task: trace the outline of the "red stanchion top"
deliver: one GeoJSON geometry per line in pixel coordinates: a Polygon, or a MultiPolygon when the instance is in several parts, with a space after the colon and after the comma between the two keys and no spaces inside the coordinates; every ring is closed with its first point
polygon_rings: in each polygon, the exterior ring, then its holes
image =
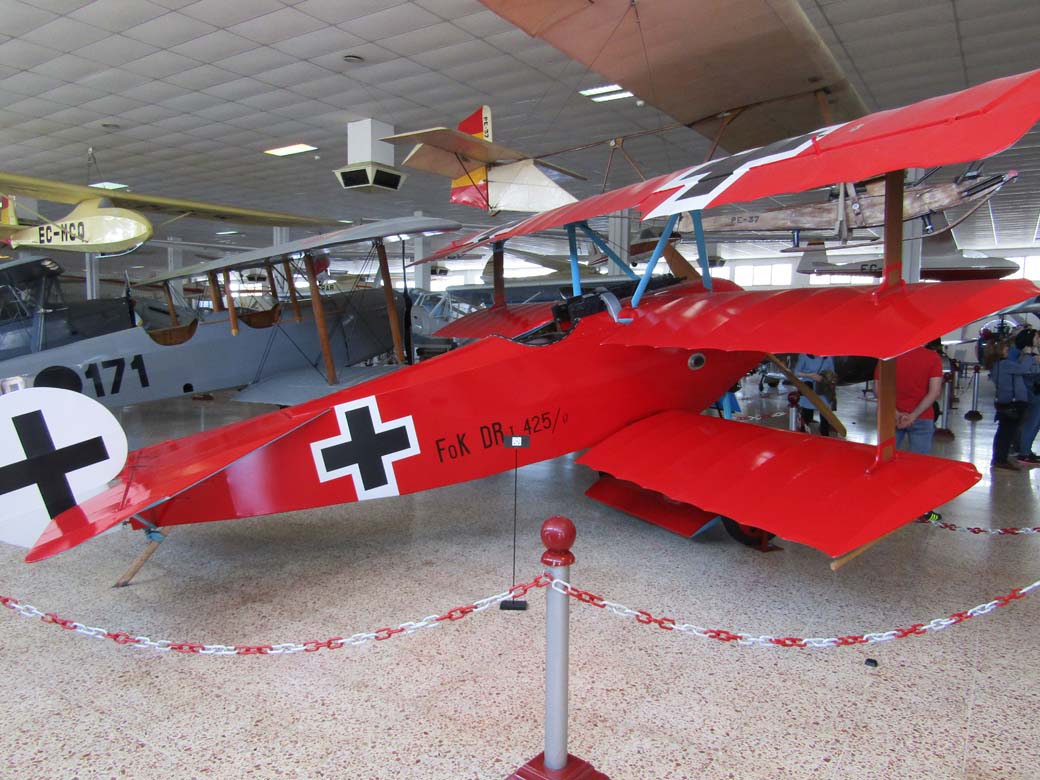
{"type": "Polygon", "coordinates": [[[570,549],[576,538],[576,530],[572,521],[566,517],[554,516],[544,522],[541,529],[541,538],[546,550],[541,559],[543,565],[553,567],[570,566],[576,560],[570,549]]]}

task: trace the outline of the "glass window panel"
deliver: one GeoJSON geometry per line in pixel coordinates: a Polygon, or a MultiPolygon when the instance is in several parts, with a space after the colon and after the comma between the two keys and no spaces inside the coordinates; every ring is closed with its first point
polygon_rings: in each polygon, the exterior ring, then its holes
{"type": "Polygon", "coordinates": [[[792,265],[788,263],[779,263],[771,265],[772,273],[772,285],[777,286],[790,286],[792,283],[792,265]]]}
{"type": "Polygon", "coordinates": [[[771,283],[771,266],[764,264],[755,264],[752,266],[753,272],[753,286],[769,286],[771,283]]]}
{"type": "Polygon", "coordinates": [[[743,287],[751,286],[753,283],[753,266],[747,265],[741,265],[733,267],[733,281],[743,287]]]}

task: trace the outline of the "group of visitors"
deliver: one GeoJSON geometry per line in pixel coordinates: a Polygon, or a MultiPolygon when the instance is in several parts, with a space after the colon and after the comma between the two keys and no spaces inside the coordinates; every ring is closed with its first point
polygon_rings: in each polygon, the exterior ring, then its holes
{"type": "MultiPolygon", "coordinates": [[[[1040,466],[1040,457],[1033,452],[1034,441],[1040,429],[1040,331],[1027,327],[1018,331],[1012,338],[992,345],[987,352],[984,367],[989,370],[989,380],[994,383],[997,430],[994,437],[991,464],[992,469],[1016,471],[1024,467],[1040,466]]],[[[941,358],[937,350],[928,345],[910,351],[896,358],[896,445],[917,453],[930,454],[935,428],[935,407],[942,390],[943,374],[941,358]]],[[[795,374],[820,394],[820,387],[831,381],[835,367],[833,358],[801,353],[796,364],[795,374]]],[[[803,395],[799,402],[803,430],[808,430],[813,420],[813,403],[803,395]]],[[[820,422],[819,433],[827,437],[831,429],[824,417],[820,422]]]]}
{"type": "Polygon", "coordinates": [[[1028,327],[1019,331],[1012,340],[1000,342],[990,348],[986,360],[990,380],[995,384],[995,401],[997,428],[993,442],[992,469],[1011,470],[1040,465],[1040,459],[1032,450],[1034,440],[1040,427],[1040,358],[1037,351],[1040,346],[1040,332],[1028,327]],[[1011,460],[1012,450],[1017,454],[1016,461],[1011,460]]]}

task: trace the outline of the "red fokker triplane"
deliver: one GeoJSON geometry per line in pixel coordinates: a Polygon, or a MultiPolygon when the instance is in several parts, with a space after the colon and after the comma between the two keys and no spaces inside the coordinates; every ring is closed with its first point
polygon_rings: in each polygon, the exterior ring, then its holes
{"type": "Polygon", "coordinates": [[[497,305],[449,325],[450,333],[479,339],[452,352],[311,402],[133,452],[113,486],[54,517],[27,557],[35,562],[64,551],[127,519],[141,529],[240,518],[410,493],[483,477],[522,465],[585,449],[578,461],[604,474],[590,495],[687,535],[718,514],[838,556],[854,551],[966,490],[980,478],[972,464],[894,451],[893,358],[961,325],[1040,293],[1026,280],[903,284],[900,273],[903,169],[954,164],[990,156],[1010,146],[1040,119],[1040,70],[870,116],[664,175],[536,215],[519,223],[456,242],[434,257],[490,244],[499,263],[505,240],[561,226],[573,237],[594,217],[624,209],[668,219],[647,271],[629,297],[584,290],[575,272],[573,297],[561,304],[497,305]],[[681,212],[699,212],[723,204],[871,178],[884,174],[888,201],[885,274],[879,286],[746,291],[727,281],[710,279],[702,252],[703,278],[651,286],[651,273],[681,212]],[[872,446],[779,430],[701,414],[745,374],[774,351],[879,357],[879,444],[872,446]],[[841,513],[805,513],[775,495],[805,490],[841,513]],[[509,452],[502,439],[517,434],[530,435],[530,448],[509,452]]]}

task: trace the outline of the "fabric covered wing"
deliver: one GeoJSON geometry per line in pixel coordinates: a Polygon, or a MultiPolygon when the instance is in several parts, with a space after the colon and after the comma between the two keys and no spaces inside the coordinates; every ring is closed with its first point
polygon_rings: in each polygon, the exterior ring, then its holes
{"type": "Polygon", "coordinates": [[[964,324],[1037,295],[1040,291],[1030,280],[981,280],[935,284],[922,283],[906,285],[877,296],[871,287],[804,288],[775,291],[723,291],[694,296],[674,296],[667,291],[647,297],[632,314],[635,320],[607,340],[612,343],[647,346],[847,355],[853,354],[884,358],[900,355],[964,324]]]}
{"type": "Polygon", "coordinates": [[[458,242],[423,259],[432,260],[485,244],[543,231],[629,208],[640,210],[643,219],[746,201],[778,194],[803,191],[840,182],[862,181],[891,171],[917,167],[927,168],[989,157],[1013,144],[1040,119],[1040,70],[987,82],[963,91],[926,100],[905,107],[871,114],[861,119],[666,174],[538,214],[513,226],[458,242]]]}
{"type": "Polygon", "coordinates": [[[433,334],[437,338],[456,338],[471,339],[494,335],[510,338],[516,337],[552,320],[552,312],[553,302],[522,303],[505,306],[494,306],[465,316],[450,323],[433,334]]]}
{"type": "Polygon", "coordinates": [[[216,474],[252,452],[314,421],[327,412],[329,408],[311,409],[305,413],[294,413],[290,410],[282,410],[214,430],[144,448],[131,453],[123,470],[112,487],[55,518],[36,542],[25,559],[29,562],[41,560],[74,547],[140,512],[159,504],[216,474]]]}
{"type": "Polygon", "coordinates": [[[962,493],[981,478],[972,464],[898,451],[893,461],[871,471],[875,450],[871,446],[671,410],[648,418],[627,427],[586,452],[578,462],[707,511],[774,532],[780,537],[818,549],[835,558],[878,538],[962,493]]]}
{"type": "Polygon", "coordinates": [[[821,98],[836,122],[864,115],[867,109],[846,80],[838,64],[795,0],[641,0],[637,3],[626,0],[482,0],[483,4],[529,34],[542,39],[611,82],[619,84],[659,110],[712,138],[718,130],[720,114],[739,111],[739,119],[726,127],[721,143],[728,151],[738,151],[812,129],[821,122],[821,98]]]}

